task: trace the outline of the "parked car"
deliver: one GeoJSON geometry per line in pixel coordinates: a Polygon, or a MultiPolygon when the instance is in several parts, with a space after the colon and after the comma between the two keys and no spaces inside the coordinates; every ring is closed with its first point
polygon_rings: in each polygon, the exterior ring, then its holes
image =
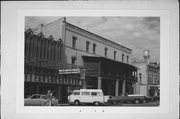
{"type": "Polygon", "coordinates": [[[155,102],[160,100],[160,97],[158,96],[153,96],[152,98],[152,102],[153,100],[155,102]]]}
{"type": "Polygon", "coordinates": [[[68,100],[70,104],[79,105],[82,103],[87,104],[87,103],[96,105],[97,106],[101,104],[103,104],[108,101],[109,96],[104,96],[102,90],[100,89],[81,89],[79,90],[74,90],[71,95],[68,96],[68,100]]]}
{"type": "MultiPolygon", "coordinates": [[[[28,98],[25,98],[24,101],[24,105],[27,106],[43,106],[44,104],[47,100],[47,96],[43,94],[34,94],[28,98]]],[[[58,104],[58,98],[57,100],[54,96],[52,100],[53,103],[51,104],[56,105],[58,104]]]]}
{"type": "Polygon", "coordinates": [[[112,96],[110,96],[108,102],[109,103],[113,104],[120,103],[127,103],[128,102],[137,104],[142,103],[150,102],[151,100],[152,99],[142,94],[130,94],[132,95],[120,96],[116,96],[118,97],[112,96]]]}

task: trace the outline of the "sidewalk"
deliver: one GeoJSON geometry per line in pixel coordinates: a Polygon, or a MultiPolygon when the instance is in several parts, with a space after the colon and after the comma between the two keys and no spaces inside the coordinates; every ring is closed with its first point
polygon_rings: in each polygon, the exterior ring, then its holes
{"type": "Polygon", "coordinates": [[[57,106],[69,106],[71,104],[67,103],[61,103],[57,104],[57,106]]]}

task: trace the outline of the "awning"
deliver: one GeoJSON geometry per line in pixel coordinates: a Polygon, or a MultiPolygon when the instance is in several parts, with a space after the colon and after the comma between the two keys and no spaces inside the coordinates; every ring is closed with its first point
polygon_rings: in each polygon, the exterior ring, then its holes
{"type": "Polygon", "coordinates": [[[103,57],[93,56],[82,56],[84,60],[89,60],[87,59],[91,60],[96,61],[94,60],[99,61],[106,61],[104,62],[108,61],[106,62],[111,62],[115,64],[115,65],[119,65],[123,67],[127,67],[127,68],[132,70],[135,71],[139,69],[139,68],[133,65],[121,62],[107,58],[103,57]]]}
{"type": "Polygon", "coordinates": [[[44,67],[49,68],[62,70],[65,69],[87,69],[87,67],[83,66],[76,65],[64,63],[51,62],[46,60],[36,59],[32,59],[26,58],[25,60],[25,64],[28,65],[30,65],[40,67],[44,67]]]}

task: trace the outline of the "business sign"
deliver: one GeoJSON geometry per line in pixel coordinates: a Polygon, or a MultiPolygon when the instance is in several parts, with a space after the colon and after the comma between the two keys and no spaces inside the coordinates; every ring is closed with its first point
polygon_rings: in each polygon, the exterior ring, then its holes
{"type": "Polygon", "coordinates": [[[62,69],[64,70],[59,70],[59,74],[80,74],[80,69],[62,69]]]}

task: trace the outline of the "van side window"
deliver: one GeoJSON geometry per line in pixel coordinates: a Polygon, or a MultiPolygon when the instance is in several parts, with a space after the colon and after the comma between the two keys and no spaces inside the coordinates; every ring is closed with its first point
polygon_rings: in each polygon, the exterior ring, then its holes
{"type": "Polygon", "coordinates": [[[73,92],[73,95],[80,95],[80,92],[73,92]]]}
{"type": "Polygon", "coordinates": [[[99,93],[95,92],[91,92],[91,95],[94,96],[99,96],[99,93]]]}
{"type": "Polygon", "coordinates": [[[90,92],[82,92],[82,95],[90,95],[90,92]]]}

